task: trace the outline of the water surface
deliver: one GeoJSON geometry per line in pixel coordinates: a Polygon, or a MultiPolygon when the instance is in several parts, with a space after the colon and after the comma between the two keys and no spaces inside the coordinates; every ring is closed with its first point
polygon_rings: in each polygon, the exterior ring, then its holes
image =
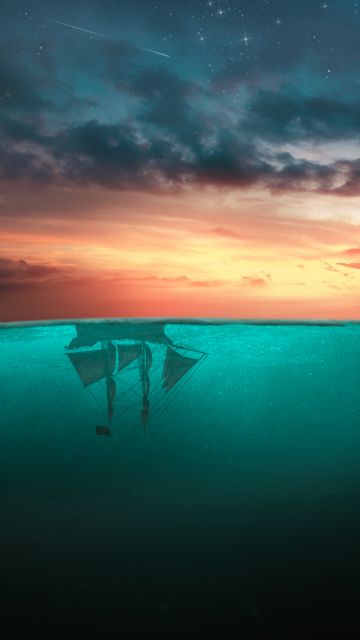
{"type": "Polygon", "coordinates": [[[360,324],[216,324],[189,322],[4,325],[0,328],[1,433],[0,437],[1,561],[1,617],[3,628],[109,632],[112,628],[196,638],[202,632],[223,637],[320,637],[329,627],[341,634],[360,631],[358,608],[360,588],[360,324]],[[78,363],[86,364],[89,385],[84,386],[84,369],[78,363]],[[109,356],[115,346],[115,361],[109,356]]]}

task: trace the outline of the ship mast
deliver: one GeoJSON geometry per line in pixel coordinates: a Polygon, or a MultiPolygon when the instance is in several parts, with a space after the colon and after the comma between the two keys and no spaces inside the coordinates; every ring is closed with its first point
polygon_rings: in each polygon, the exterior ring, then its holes
{"type": "Polygon", "coordinates": [[[140,376],[141,374],[142,396],[141,423],[143,427],[145,433],[146,428],[149,417],[149,408],[150,410],[149,396],[150,380],[147,372],[150,364],[148,352],[145,341],[141,341],[141,369],[140,376]]]}
{"type": "Polygon", "coordinates": [[[149,346],[148,342],[161,345],[166,348],[161,379],[155,385],[156,390],[162,381],[162,388],[166,393],[171,391],[175,385],[179,384],[196,364],[208,354],[191,347],[175,344],[164,334],[162,323],[156,329],[147,326],[141,329],[134,325],[131,332],[129,327],[121,324],[115,326],[106,324],[89,328],[85,325],[80,325],[77,329],[78,336],[70,342],[70,350],[67,354],[82,383],[86,388],[97,382],[104,382],[107,408],[107,419],[103,425],[96,426],[96,434],[110,436],[112,427],[116,389],[115,377],[133,362],[137,360],[138,372],[141,390],[141,400],[140,419],[145,433],[150,415],[150,378],[149,374],[153,361],[153,353],[149,346]],[[101,348],[83,350],[81,347],[90,347],[101,341],[101,348]],[[200,357],[195,358],[188,355],[183,355],[181,351],[197,353],[200,357]],[[129,344],[128,340],[135,341],[129,344]]]}
{"type": "Polygon", "coordinates": [[[96,426],[96,433],[99,435],[104,435],[111,436],[111,427],[113,415],[113,404],[115,396],[116,386],[115,382],[112,376],[113,371],[113,367],[111,361],[111,343],[109,339],[101,340],[101,345],[104,353],[105,365],[105,372],[106,394],[107,400],[108,422],[107,426],[96,426]]]}

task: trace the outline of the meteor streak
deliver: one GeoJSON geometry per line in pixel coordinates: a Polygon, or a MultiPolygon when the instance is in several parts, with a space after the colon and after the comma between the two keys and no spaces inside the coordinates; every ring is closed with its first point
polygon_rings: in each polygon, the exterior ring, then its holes
{"type": "MultiPolygon", "coordinates": [[[[108,39],[112,39],[111,37],[105,34],[86,29],[81,27],[60,21],[53,19],[46,19],[50,22],[73,29],[93,35],[99,37],[108,39]]],[[[170,55],[159,51],[144,47],[137,46],[138,49],[157,55],[168,58],[170,58],[170,55]]]]}
{"type": "Polygon", "coordinates": [[[80,27],[70,24],[66,23],[53,19],[46,19],[50,22],[70,28],[84,32],[93,35],[100,37],[109,39],[110,37],[104,34],[96,32],[80,27]]]}

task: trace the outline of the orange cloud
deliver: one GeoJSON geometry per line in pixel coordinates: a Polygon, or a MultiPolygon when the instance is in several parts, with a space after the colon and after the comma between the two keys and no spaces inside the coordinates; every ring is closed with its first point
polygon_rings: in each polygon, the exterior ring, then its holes
{"type": "Polygon", "coordinates": [[[343,266],[356,269],[360,269],[360,263],[346,263],[338,262],[337,264],[341,266],[343,266]]]}
{"type": "MultiPolygon", "coordinates": [[[[28,265],[55,269],[54,273],[31,279],[22,277],[21,293],[8,286],[0,301],[0,319],[63,317],[155,315],[254,317],[355,317],[360,315],[357,302],[360,290],[352,276],[345,277],[332,260],[357,254],[360,243],[360,228],[357,222],[358,202],[337,198],[337,206],[327,198],[313,195],[269,197],[260,191],[238,194],[235,189],[219,194],[208,189],[196,190],[190,186],[186,194],[161,197],[149,194],[123,193],[120,203],[118,194],[93,190],[38,191],[35,198],[22,191],[11,195],[4,189],[7,215],[0,220],[0,256],[16,265],[20,260],[28,265]],[[298,268],[302,270],[302,282],[297,281],[298,268]],[[329,280],[323,281],[325,266],[329,280]]],[[[353,269],[360,268],[360,263],[342,262],[337,265],[353,269]]]]}
{"type": "Polygon", "coordinates": [[[360,248],[351,248],[346,250],[345,250],[341,253],[344,255],[350,255],[348,256],[355,255],[360,255],[360,248]]]}
{"type": "Polygon", "coordinates": [[[211,233],[227,238],[230,238],[239,239],[240,235],[232,230],[230,229],[219,227],[210,230],[211,233]]]}
{"type": "Polygon", "coordinates": [[[221,286],[222,283],[219,281],[208,281],[205,280],[201,281],[192,281],[191,284],[192,286],[199,287],[217,287],[221,286]]]}
{"type": "Polygon", "coordinates": [[[269,284],[269,280],[264,278],[258,277],[247,276],[243,276],[242,279],[244,281],[250,286],[253,287],[264,287],[268,285],[269,284]]]}

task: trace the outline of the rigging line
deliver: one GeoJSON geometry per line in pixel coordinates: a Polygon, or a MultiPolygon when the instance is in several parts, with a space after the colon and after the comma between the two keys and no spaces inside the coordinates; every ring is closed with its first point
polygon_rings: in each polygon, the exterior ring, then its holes
{"type": "MultiPolygon", "coordinates": [[[[188,382],[191,376],[191,374],[189,374],[184,376],[182,380],[178,383],[177,384],[175,388],[172,392],[170,390],[170,394],[166,394],[166,392],[164,392],[165,396],[165,400],[163,404],[163,409],[167,408],[169,404],[173,401],[173,399],[179,395],[179,393],[184,385],[184,384],[188,382]]],[[[192,374],[195,372],[191,372],[192,374]]]]}
{"type": "Polygon", "coordinates": [[[132,392],[137,394],[138,395],[139,395],[136,391],[135,389],[138,387],[139,383],[140,382],[136,382],[129,386],[124,388],[122,385],[123,394],[124,393],[132,392]]]}
{"type": "Polygon", "coordinates": [[[159,362],[158,354],[155,354],[155,358],[154,356],[152,362],[151,370],[158,370],[161,365],[161,359],[159,362]]]}
{"type": "Polygon", "coordinates": [[[157,392],[160,387],[161,383],[162,383],[163,379],[161,376],[160,378],[153,386],[151,390],[150,396],[148,397],[153,397],[153,395],[157,392]]]}
{"type": "MultiPolygon", "coordinates": [[[[181,390],[185,383],[188,383],[200,365],[200,362],[206,358],[206,356],[202,356],[204,357],[199,358],[197,366],[195,364],[193,371],[191,371],[189,375],[184,377],[177,387],[172,395],[171,395],[157,414],[156,417],[157,419],[167,410],[169,406],[179,394],[181,390]]],[[[155,412],[157,411],[158,405],[155,408],[155,412]]]]}
{"type": "Polygon", "coordinates": [[[140,395],[138,391],[135,390],[139,387],[140,381],[134,382],[131,386],[127,387],[125,391],[131,391],[135,393],[140,397],[140,395]]]}
{"type": "MultiPolygon", "coordinates": [[[[151,398],[153,398],[155,394],[157,394],[160,389],[160,392],[162,388],[161,386],[163,382],[164,378],[161,375],[159,379],[156,383],[152,388],[150,395],[151,398]]],[[[160,394],[162,395],[154,399],[154,403],[161,401],[163,394],[160,394]]]]}
{"type": "MultiPolygon", "coordinates": [[[[191,373],[186,374],[178,384],[174,390],[169,392],[171,395],[165,395],[165,400],[163,404],[164,410],[172,400],[174,396],[177,396],[182,387],[190,378],[194,373],[198,367],[198,363],[204,358],[202,356],[198,361],[191,373]]],[[[161,401],[163,396],[159,396],[154,402],[155,412],[160,404],[161,406],[161,401]]],[[[158,385],[164,380],[161,378],[158,385]]]]}
{"type": "Polygon", "coordinates": [[[124,388],[122,385],[122,391],[123,395],[132,392],[130,393],[134,393],[139,399],[142,397],[136,390],[136,389],[139,385],[139,381],[138,381],[129,386],[124,388]]]}
{"type": "Polygon", "coordinates": [[[171,394],[171,392],[165,396],[165,400],[161,403],[162,397],[158,398],[158,401],[154,403],[154,407],[153,416],[157,419],[166,411],[173,401],[178,395],[185,381],[188,381],[188,378],[185,378],[179,385],[171,394]]]}
{"type": "Polygon", "coordinates": [[[122,411],[118,412],[117,413],[118,416],[122,416],[123,415],[131,409],[138,407],[138,403],[134,403],[134,404],[128,406],[123,409],[122,411]]]}
{"type": "Polygon", "coordinates": [[[181,391],[183,386],[184,386],[185,381],[188,382],[191,376],[189,374],[189,377],[184,380],[178,387],[171,396],[168,396],[168,397],[162,406],[157,405],[155,411],[157,411],[154,416],[157,421],[170,407],[171,407],[181,391]]]}
{"type": "Polygon", "coordinates": [[[154,410],[155,412],[159,406],[163,403],[164,399],[164,395],[159,388],[162,381],[163,380],[160,380],[150,397],[151,401],[151,413],[153,414],[154,410]]]}
{"type": "Polygon", "coordinates": [[[89,388],[86,390],[89,392],[93,399],[98,405],[101,409],[102,411],[104,408],[100,401],[96,396],[93,391],[89,388]]]}
{"type": "MultiPolygon", "coordinates": [[[[122,396],[121,398],[117,398],[114,404],[116,408],[117,407],[122,406],[122,400],[126,394],[122,394],[122,396]]],[[[140,395],[136,393],[136,401],[134,402],[138,403],[141,399],[141,397],[140,395]]]]}
{"type": "Polygon", "coordinates": [[[135,371],[138,367],[136,364],[135,366],[131,368],[125,367],[121,370],[116,373],[115,375],[117,375],[132,372],[130,371],[135,371]]]}
{"type": "Polygon", "coordinates": [[[176,349],[181,349],[189,351],[193,351],[193,352],[201,354],[205,356],[210,355],[206,352],[204,352],[193,347],[189,347],[189,346],[173,344],[172,347],[176,349]]]}
{"type": "Polygon", "coordinates": [[[161,380],[151,391],[148,398],[152,400],[152,402],[156,402],[159,396],[159,392],[161,391],[161,386],[160,388],[161,380]]]}
{"type": "Polygon", "coordinates": [[[104,381],[104,379],[103,381],[102,379],[98,381],[100,386],[103,390],[106,390],[106,385],[104,381]]]}

